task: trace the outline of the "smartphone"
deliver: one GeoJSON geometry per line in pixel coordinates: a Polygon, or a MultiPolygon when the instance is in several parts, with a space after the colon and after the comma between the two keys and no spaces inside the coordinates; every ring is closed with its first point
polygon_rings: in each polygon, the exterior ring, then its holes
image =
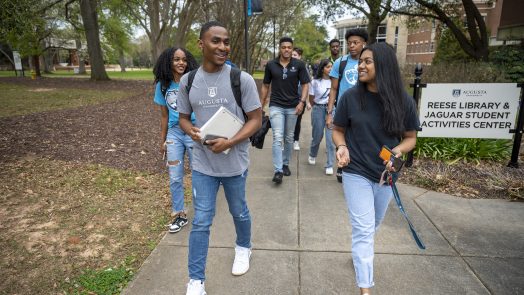
{"type": "Polygon", "coordinates": [[[393,151],[386,146],[383,146],[379,154],[379,156],[382,160],[387,161],[391,161],[392,163],[392,167],[396,170],[394,171],[399,172],[405,162],[401,159],[396,157],[393,151]]]}
{"type": "Polygon", "coordinates": [[[227,137],[215,135],[209,134],[207,134],[204,138],[202,143],[204,144],[202,145],[210,145],[206,142],[209,140],[212,140],[220,138],[227,139],[227,137]]]}

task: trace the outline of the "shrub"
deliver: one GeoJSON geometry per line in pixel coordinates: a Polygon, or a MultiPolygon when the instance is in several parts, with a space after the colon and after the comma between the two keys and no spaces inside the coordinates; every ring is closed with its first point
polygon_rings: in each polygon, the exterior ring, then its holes
{"type": "Polygon", "coordinates": [[[489,160],[498,161],[509,160],[511,153],[511,140],[476,139],[450,138],[418,138],[415,150],[414,155],[421,157],[447,161],[451,164],[461,160],[468,162],[472,161],[477,163],[481,160],[489,160]]]}
{"type": "MultiPolygon", "coordinates": [[[[503,68],[492,63],[474,62],[464,62],[446,63],[442,62],[435,65],[427,65],[423,66],[422,83],[498,83],[511,82],[510,78],[507,78],[503,68]]],[[[406,86],[413,82],[415,65],[406,65],[402,71],[406,86]]]]}
{"type": "Polygon", "coordinates": [[[522,45],[513,46],[509,45],[495,47],[490,53],[490,58],[496,66],[500,68],[504,73],[506,78],[513,82],[524,83],[524,46],[522,45]]]}

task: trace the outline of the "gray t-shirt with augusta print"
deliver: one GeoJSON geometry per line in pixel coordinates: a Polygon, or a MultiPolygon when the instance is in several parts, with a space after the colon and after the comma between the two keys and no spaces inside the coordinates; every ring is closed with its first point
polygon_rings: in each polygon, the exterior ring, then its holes
{"type": "MultiPolygon", "coordinates": [[[[190,114],[194,112],[196,119],[194,125],[200,129],[206,123],[221,106],[225,107],[243,121],[244,119],[242,110],[236,102],[231,88],[230,75],[230,65],[224,65],[221,71],[214,73],[208,73],[203,71],[202,67],[199,68],[194,79],[189,94],[189,98],[186,88],[188,78],[187,74],[181,77],[178,100],[178,112],[185,114],[190,114]]],[[[216,177],[227,177],[240,175],[248,168],[249,162],[249,139],[246,140],[232,147],[228,154],[221,153],[215,154],[206,146],[196,142],[193,147],[192,169],[204,174],[216,177]]],[[[246,113],[261,107],[258,93],[254,79],[245,72],[241,72],[241,79],[242,107],[246,113]]]]}

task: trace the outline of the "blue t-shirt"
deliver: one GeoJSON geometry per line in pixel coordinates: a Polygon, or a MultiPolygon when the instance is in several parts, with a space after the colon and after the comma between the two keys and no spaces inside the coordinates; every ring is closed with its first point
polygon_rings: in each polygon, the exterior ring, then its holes
{"type": "Polygon", "coordinates": [[[337,101],[341,98],[345,91],[351,88],[357,84],[358,80],[358,60],[352,59],[348,54],[337,59],[334,64],[329,74],[330,77],[335,78],[339,80],[339,91],[337,101]],[[343,74],[343,78],[339,77],[340,73],[339,68],[342,60],[347,60],[347,62],[343,74]]]}
{"type": "MultiPolygon", "coordinates": [[[[162,106],[166,106],[169,112],[169,118],[168,127],[171,128],[179,124],[179,113],[171,108],[167,107],[166,99],[168,97],[173,97],[173,105],[177,110],[177,99],[179,91],[179,84],[171,80],[169,87],[166,91],[165,98],[162,94],[161,87],[161,83],[159,82],[156,84],[154,100],[155,103],[162,106]]],[[[191,119],[194,124],[195,121],[195,116],[193,112],[191,115],[191,119]]]]}

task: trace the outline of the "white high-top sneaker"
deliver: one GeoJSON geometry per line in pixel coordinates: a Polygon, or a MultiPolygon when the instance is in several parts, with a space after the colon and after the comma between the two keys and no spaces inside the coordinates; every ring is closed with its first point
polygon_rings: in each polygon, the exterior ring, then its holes
{"type": "Polygon", "coordinates": [[[232,274],[236,276],[239,276],[244,274],[249,270],[250,264],[251,249],[247,248],[241,247],[237,245],[235,248],[235,257],[232,269],[232,274]]]}
{"type": "Polygon", "coordinates": [[[198,280],[190,279],[189,283],[187,284],[187,288],[186,295],[206,295],[204,282],[203,282],[200,280],[198,280]]]}

